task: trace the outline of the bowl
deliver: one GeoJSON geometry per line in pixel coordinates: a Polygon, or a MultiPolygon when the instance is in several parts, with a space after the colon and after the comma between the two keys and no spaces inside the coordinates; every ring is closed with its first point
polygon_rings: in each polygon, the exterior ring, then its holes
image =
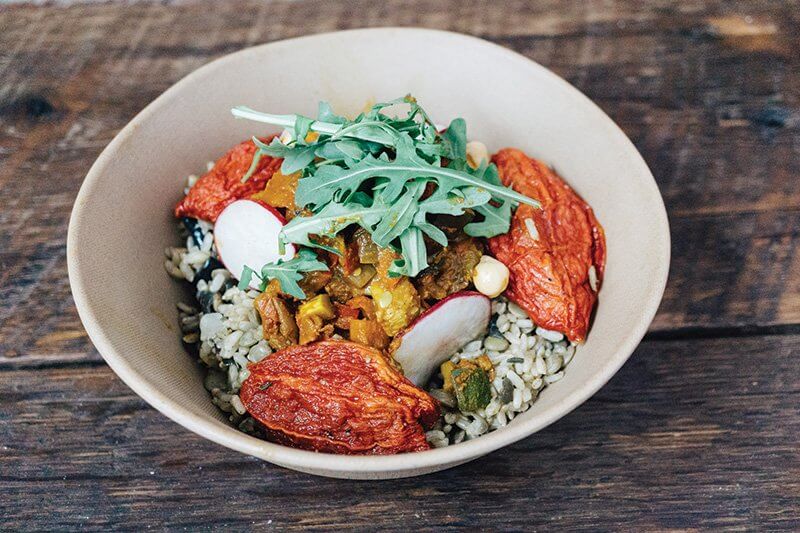
{"type": "Polygon", "coordinates": [[[172,420],[216,443],[288,468],[325,476],[372,479],[419,475],[459,465],[531,435],[573,410],[605,384],[628,358],[642,338],[658,307],[666,283],[670,247],[668,223],[662,199],[647,165],[621,130],[590,100],[552,72],[514,52],[479,39],[447,32],[406,28],[383,28],[337,32],[281,41],[246,49],[218,59],[185,77],[150,104],[117,135],[92,166],[80,190],[71,215],[67,250],[70,281],[77,309],[90,338],[115,373],[141,397],[172,420]],[[232,427],[212,403],[202,384],[201,368],[182,346],[175,304],[187,295],[163,270],[163,249],[179,242],[171,209],[181,196],[186,175],[204,171],[206,163],[253,134],[266,132],[259,124],[234,119],[228,110],[238,104],[278,113],[315,114],[318,101],[327,100],[339,113],[356,113],[366,102],[390,99],[412,92],[440,124],[460,116],[467,120],[469,137],[484,141],[491,151],[513,145],[553,166],[591,204],[606,231],[608,250],[606,274],[591,332],[562,379],[545,390],[532,408],[498,431],[446,448],[391,456],[343,456],[304,451],[256,439],[232,427]]]}

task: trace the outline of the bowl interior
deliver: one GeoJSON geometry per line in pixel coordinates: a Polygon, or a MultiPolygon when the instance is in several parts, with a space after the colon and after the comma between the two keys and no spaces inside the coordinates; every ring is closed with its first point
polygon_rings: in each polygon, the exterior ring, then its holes
{"type": "Polygon", "coordinates": [[[93,166],[77,199],[71,222],[68,249],[71,282],[79,312],[97,348],[124,381],[158,409],[185,426],[224,445],[290,467],[321,474],[354,477],[386,477],[418,474],[464,462],[529,434],[564,415],[595,392],[623,364],[644,333],[661,299],[669,260],[669,235],[662,201],[648,169],[626,136],[591,102],[552,73],[514,53],[477,39],[443,32],[406,29],[378,29],[327,34],[264,45],[227,56],[191,74],[151,104],[122,131],[93,166]],[[412,92],[440,124],[460,116],[467,120],[469,138],[483,140],[491,150],[513,145],[551,164],[592,205],[607,234],[608,262],[599,306],[590,336],[559,383],[547,388],[535,405],[505,429],[463,444],[429,452],[377,458],[329,456],[290,449],[253,439],[228,426],[203,389],[201,369],[181,346],[175,303],[187,295],[163,270],[163,249],[179,242],[171,209],[180,198],[186,175],[204,172],[205,164],[248,136],[275,131],[232,118],[228,109],[239,104],[277,113],[297,112],[314,117],[318,100],[327,100],[341,113],[355,113],[367,102],[394,98],[412,92]]]}

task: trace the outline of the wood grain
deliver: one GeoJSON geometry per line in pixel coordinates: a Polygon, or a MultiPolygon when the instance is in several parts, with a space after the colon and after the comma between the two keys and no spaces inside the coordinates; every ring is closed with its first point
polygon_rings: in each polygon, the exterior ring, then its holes
{"type": "Polygon", "coordinates": [[[270,525],[278,528],[427,530],[460,527],[521,530],[535,528],[656,530],[698,528],[767,529],[796,526],[800,517],[800,453],[795,442],[800,429],[800,336],[755,337],[733,343],[730,339],[647,342],[605,388],[572,414],[530,438],[464,466],[422,478],[381,482],[355,482],[317,478],[285,470],[222,448],[184,430],[153,410],[118,381],[106,366],[85,365],[71,368],[8,371],[0,384],[0,456],[5,466],[0,473],[0,515],[9,530],[31,524],[47,524],[51,530],[82,528],[97,530],[124,527],[205,529],[210,523],[219,528],[256,529],[270,525]]]}
{"type": "Polygon", "coordinates": [[[291,529],[545,529],[800,529],[798,354],[800,350],[800,58],[800,1],[622,0],[614,2],[405,0],[188,2],[178,4],[149,2],[0,6],[0,326],[0,530],[129,529],[258,529],[273,526],[291,529]],[[560,74],[599,104],[629,135],[652,169],[668,208],[673,236],[673,261],[665,297],[647,340],[612,382],[588,403],[543,432],[467,466],[419,479],[368,484],[320,479],[290,472],[228,451],[183,430],[147,406],[113,376],[89,342],[74,309],[66,276],[65,243],[68,217],[83,176],[102,149],[135,114],[178,79],[212,59],[247,46],[305,34],[348,28],[389,25],[433,27],[473,34],[512,48],[560,74]]]}

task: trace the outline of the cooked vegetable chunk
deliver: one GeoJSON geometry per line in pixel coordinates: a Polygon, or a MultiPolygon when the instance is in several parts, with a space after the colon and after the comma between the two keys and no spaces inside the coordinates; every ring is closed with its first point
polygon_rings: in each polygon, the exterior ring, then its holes
{"type": "Polygon", "coordinates": [[[334,318],[335,312],[328,296],[326,295],[317,295],[300,305],[297,316],[301,318],[305,316],[315,315],[327,320],[334,318]]]}
{"type": "Polygon", "coordinates": [[[264,189],[254,194],[251,198],[263,201],[272,206],[278,208],[285,208],[291,210],[295,210],[295,205],[294,201],[295,193],[301,173],[297,172],[286,175],[277,170],[266,184],[264,189]]]}
{"type": "Polygon", "coordinates": [[[389,248],[381,248],[378,253],[378,262],[375,266],[376,273],[368,287],[367,294],[371,294],[374,301],[377,319],[388,336],[393,337],[403,329],[418,316],[421,310],[421,303],[417,290],[407,277],[390,275],[390,269],[393,263],[399,256],[389,248]]]}
{"type": "Polygon", "coordinates": [[[449,360],[441,364],[440,369],[443,379],[443,389],[449,392],[454,391],[454,385],[452,379],[453,371],[457,369],[471,368],[476,366],[484,370],[487,374],[490,381],[494,379],[494,366],[490,358],[485,354],[473,359],[463,359],[457,365],[449,360]]]}
{"type": "Polygon", "coordinates": [[[364,345],[383,350],[389,345],[389,339],[382,327],[376,320],[362,319],[350,320],[350,340],[364,345]]]}
{"type": "Polygon", "coordinates": [[[406,278],[401,278],[397,284],[389,288],[382,284],[372,284],[370,288],[375,303],[377,319],[387,335],[394,336],[401,331],[418,316],[421,310],[419,296],[412,283],[406,278]]]}
{"type": "Polygon", "coordinates": [[[448,360],[441,364],[440,369],[443,379],[443,387],[444,391],[453,392],[452,371],[456,369],[455,365],[452,361],[448,360]]]}
{"type": "Polygon", "coordinates": [[[337,317],[336,326],[342,329],[350,329],[350,322],[361,317],[374,321],[376,318],[373,299],[363,295],[353,298],[344,304],[336,303],[337,317]]]}
{"type": "Polygon", "coordinates": [[[343,271],[341,265],[337,265],[332,269],[330,281],[323,287],[333,300],[340,303],[344,303],[353,298],[364,294],[363,288],[358,287],[348,282],[348,277],[343,271]]]}
{"type": "Polygon", "coordinates": [[[303,277],[298,283],[301,288],[306,295],[310,295],[320,292],[331,281],[332,273],[328,270],[319,270],[317,271],[304,272],[303,277]]]}
{"type": "Polygon", "coordinates": [[[469,362],[469,364],[460,364],[450,371],[450,385],[455,393],[459,409],[462,411],[472,412],[486,407],[491,400],[491,386],[489,376],[486,370],[479,365],[469,362]]]}
{"type": "Polygon", "coordinates": [[[460,241],[451,243],[433,256],[430,261],[431,266],[420,274],[415,280],[415,284],[419,291],[421,298],[428,301],[440,300],[467,287],[472,279],[472,272],[480,260],[483,252],[483,247],[477,239],[467,238],[460,241]]]}
{"type": "Polygon", "coordinates": [[[328,337],[333,333],[333,324],[325,324],[325,321],[332,320],[335,316],[335,312],[328,296],[324,294],[313,297],[300,305],[296,317],[297,323],[299,330],[299,344],[306,344],[318,340],[321,336],[328,337]]]}
{"type": "Polygon", "coordinates": [[[373,265],[378,263],[379,259],[379,249],[372,239],[371,235],[367,231],[360,227],[354,234],[353,239],[353,245],[355,248],[360,263],[373,265]]]}
{"type": "Polygon", "coordinates": [[[275,351],[298,343],[298,329],[295,318],[281,297],[279,295],[279,285],[274,279],[264,292],[255,299],[254,306],[261,316],[263,332],[263,336],[275,351]]]}

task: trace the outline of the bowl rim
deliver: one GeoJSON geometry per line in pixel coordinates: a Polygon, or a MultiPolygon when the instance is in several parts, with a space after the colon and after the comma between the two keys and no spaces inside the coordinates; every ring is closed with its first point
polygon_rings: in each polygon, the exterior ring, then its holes
{"type": "Polygon", "coordinates": [[[582,92],[548,69],[519,53],[480,38],[448,31],[408,27],[380,27],[329,32],[276,41],[246,48],[211,61],[183,77],[137,114],[114,138],[102,152],[89,170],[77,196],[70,218],[67,240],[67,256],[69,279],[75,304],[82,322],[91,340],[106,362],[123,382],[158,411],[187,429],[225,447],[292,468],[330,472],[381,473],[421,471],[463,463],[518,441],[544,428],[572,411],[596,393],[624,364],[643,338],[658,309],[667,282],[670,260],[670,235],[667,215],[662,196],[644,159],[619,126],[582,92]],[[652,203],[660,208],[651,213],[660,239],[653,253],[657,266],[641,313],[619,348],[601,370],[569,394],[564,401],[546,409],[530,420],[513,424],[475,439],[442,448],[419,452],[381,456],[357,456],[320,453],[296,449],[262,440],[200,415],[166,397],[128,364],[109,339],[84,287],[80,261],[76,251],[82,228],[82,211],[93,190],[120,146],[135,133],[137,126],[155,113],[157,105],[194,81],[241,57],[289,48],[301,42],[382,33],[390,38],[395,35],[445,38],[484,48],[507,57],[540,77],[559,84],[607,134],[622,138],[629,148],[629,163],[648,179],[645,184],[652,203]]]}

